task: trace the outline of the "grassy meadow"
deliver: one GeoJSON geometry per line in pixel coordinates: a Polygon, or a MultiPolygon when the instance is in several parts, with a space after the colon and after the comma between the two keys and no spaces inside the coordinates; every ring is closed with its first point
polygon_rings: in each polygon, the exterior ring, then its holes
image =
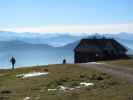
{"type": "Polygon", "coordinates": [[[14,70],[0,70],[0,100],[27,100],[25,99],[23,98],[27,97],[31,97],[28,100],[133,100],[133,84],[128,82],[123,79],[118,79],[105,73],[89,68],[87,68],[80,66],[72,64],[65,64],[63,65],[56,65],[40,66],[36,66],[24,68],[18,68],[14,70]],[[53,89],[61,85],[69,87],[73,87],[78,86],[80,82],[89,82],[94,83],[94,86],[83,87],[83,88],[66,91],[58,91],[60,90],[52,91],[48,91],[48,89],[53,89]],[[33,77],[24,79],[19,77],[16,77],[16,75],[26,73],[33,72],[36,71],[43,72],[48,70],[49,74],[45,76],[43,76],[33,77]]]}
{"type": "Polygon", "coordinates": [[[110,61],[106,61],[105,63],[112,65],[118,66],[119,67],[132,68],[133,68],[133,59],[129,59],[127,60],[122,60],[110,61]]]}

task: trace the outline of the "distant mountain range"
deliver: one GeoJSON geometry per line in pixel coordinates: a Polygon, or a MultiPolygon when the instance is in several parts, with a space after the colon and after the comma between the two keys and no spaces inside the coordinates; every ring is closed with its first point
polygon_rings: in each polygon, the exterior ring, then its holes
{"type": "MultiPolygon", "coordinates": [[[[133,33],[126,33],[122,32],[124,33],[113,34],[113,33],[101,35],[99,33],[95,33],[92,35],[87,35],[81,34],[76,36],[72,35],[69,33],[62,34],[58,33],[49,34],[49,33],[42,34],[38,33],[29,33],[27,32],[23,33],[19,33],[4,31],[0,31],[0,41],[21,41],[26,43],[35,44],[48,44],[52,46],[57,47],[67,45],[67,44],[72,43],[81,39],[84,38],[95,36],[100,37],[104,36],[107,37],[111,37],[116,39],[125,44],[129,43],[129,44],[133,43],[133,33]]],[[[129,45],[129,47],[132,47],[132,45],[129,45]]]]}
{"type": "Polygon", "coordinates": [[[44,33],[46,34],[34,33],[20,33],[10,32],[4,31],[0,31],[0,41],[21,41],[26,43],[35,44],[48,44],[52,46],[57,47],[65,45],[76,41],[81,39],[82,38],[87,37],[84,35],[80,36],[76,36],[68,35],[68,33],[64,34],[54,33],[55,34],[44,33]]]}
{"type": "Polygon", "coordinates": [[[94,36],[98,38],[103,37],[110,38],[114,38],[121,43],[126,47],[130,50],[129,51],[128,53],[133,54],[133,34],[131,33],[127,33],[111,34],[107,34],[101,35],[97,33],[93,35],[81,35],[75,36],[65,33],[67,34],[57,34],[59,33],[53,34],[48,34],[30,33],[20,33],[10,32],[0,31],[0,68],[9,68],[10,64],[9,62],[9,58],[12,56],[15,56],[17,61],[16,66],[23,66],[47,64],[62,63],[62,60],[66,58],[67,62],[73,63],[73,50],[80,40],[80,39],[85,38],[90,38],[94,37],[94,36]]]}

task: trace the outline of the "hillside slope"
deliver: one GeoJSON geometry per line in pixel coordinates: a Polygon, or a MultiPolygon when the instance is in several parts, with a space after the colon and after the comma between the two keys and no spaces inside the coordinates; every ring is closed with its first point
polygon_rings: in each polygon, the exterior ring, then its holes
{"type": "Polygon", "coordinates": [[[133,85],[125,80],[114,77],[100,71],[92,69],[93,68],[86,68],[81,66],[75,65],[65,64],[67,65],[61,65],[41,66],[36,66],[28,68],[20,68],[13,70],[15,71],[7,70],[1,70],[0,77],[0,100],[23,100],[27,98],[31,100],[81,100],[99,100],[99,98],[102,100],[129,100],[129,98],[132,98],[133,85]],[[48,75],[28,78],[23,78],[15,76],[18,75],[25,73],[28,73],[35,72],[43,72],[48,71],[49,73],[48,75]],[[79,87],[80,82],[87,82],[95,84],[91,86],[87,86],[79,87]],[[62,86],[63,87],[69,87],[69,88],[65,90],[62,88],[58,88],[62,86]]]}

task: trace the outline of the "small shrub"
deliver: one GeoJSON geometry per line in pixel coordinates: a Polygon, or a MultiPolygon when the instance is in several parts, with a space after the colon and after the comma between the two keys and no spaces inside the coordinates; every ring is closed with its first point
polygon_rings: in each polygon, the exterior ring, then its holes
{"type": "Polygon", "coordinates": [[[45,86],[48,88],[56,88],[58,85],[56,81],[52,81],[50,82],[45,86]]]}
{"type": "Polygon", "coordinates": [[[44,69],[45,72],[48,72],[48,69],[44,69]]]}
{"type": "Polygon", "coordinates": [[[0,92],[2,93],[0,94],[10,94],[12,92],[8,90],[4,90],[0,92]]]}
{"type": "Polygon", "coordinates": [[[107,73],[102,73],[102,75],[107,75],[107,73]]]}
{"type": "Polygon", "coordinates": [[[99,81],[103,80],[103,77],[102,76],[98,76],[97,79],[99,81]]]}
{"type": "Polygon", "coordinates": [[[80,75],[80,78],[85,78],[85,75],[80,75]]]}
{"type": "Polygon", "coordinates": [[[78,86],[80,82],[75,80],[76,81],[71,81],[67,84],[71,87],[78,86]]]}
{"type": "Polygon", "coordinates": [[[57,85],[63,85],[63,82],[65,81],[61,80],[57,80],[59,81],[55,81],[57,85]]]}

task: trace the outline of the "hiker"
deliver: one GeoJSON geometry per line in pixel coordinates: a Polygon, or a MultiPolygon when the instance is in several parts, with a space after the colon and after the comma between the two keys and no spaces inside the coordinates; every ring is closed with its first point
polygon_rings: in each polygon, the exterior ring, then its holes
{"type": "Polygon", "coordinates": [[[66,59],[63,59],[63,64],[66,64],[66,59]]]}
{"type": "Polygon", "coordinates": [[[12,65],[12,69],[14,69],[14,64],[15,66],[16,61],[15,57],[12,56],[10,60],[10,61],[12,65]]]}

